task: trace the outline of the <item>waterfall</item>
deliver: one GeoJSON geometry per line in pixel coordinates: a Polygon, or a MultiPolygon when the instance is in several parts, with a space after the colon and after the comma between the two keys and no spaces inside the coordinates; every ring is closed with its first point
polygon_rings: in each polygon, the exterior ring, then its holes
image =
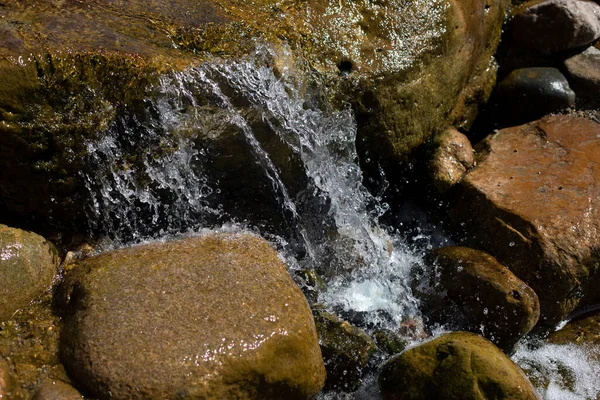
{"type": "MultiPolygon", "coordinates": [[[[422,255],[394,230],[379,223],[378,218],[390,208],[364,187],[355,144],[357,127],[351,109],[333,110],[319,91],[319,76],[304,74],[304,79],[286,78],[265,63],[262,53],[246,60],[230,61],[217,60],[183,71],[162,76],[157,87],[149,88],[147,99],[122,109],[112,126],[87,143],[89,167],[80,173],[89,195],[88,216],[92,230],[111,239],[118,246],[189,232],[235,225],[258,232],[273,241],[292,268],[312,268],[326,278],[328,289],[320,294],[319,301],[339,313],[360,314],[365,326],[397,330],[406,319],[421,321],[417,300],[412,295],[409,282],[411,270],[422,263],[422,255]]],[[[520,349],[513,358],[523,367],[545,365],[543,373],[549,380],[544,398],[585,398],[598,393],[594,388],[599,366],[582,353],[575,364],[567,361],[576,350],[563,346],[544,346],[536,350],[520,349]],[[572,381],[561,384],[563,373],[556,370],[559,366],[574,373],[572,381]]]]}

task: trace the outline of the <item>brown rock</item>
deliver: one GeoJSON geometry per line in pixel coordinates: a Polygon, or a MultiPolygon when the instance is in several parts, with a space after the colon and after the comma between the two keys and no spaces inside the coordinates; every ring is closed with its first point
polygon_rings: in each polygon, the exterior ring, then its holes
{"type": "Polygon", "coordinates": [[[571,87],[576,93],[579,101],[585,108],[600,108],[600,50],[595,47],[590,47],[583,52],[569,58],[564,61],[565,68],[567,72],[571,87]]]}
{"type": "Polygon", "coordinates": [[[32,399],[33,400],[79,400],[84,398],[74,387],[67,383],[60,380],[55,380],[47,379],[42,384],[32,399]]]}
{"type": "Polygon", "coordinates": [[[512,21],[513,39],[516,43],[546,54],[564,51],[587,45],[600,38],[600,5],[588,0],[548,0],[531,6],[515,16],[512,21]]]}
{"type": "Polygon", "coordinates": [[[15,311],[26,306],[35,298],[42,294],[45,290],[49,289],[57,272],[59,261],[55,247],[37,234],[13,228],[0,224],[0,322],[10,318],[15,311]]]}
{"type": "Polygon", "coordinates": [[[474,153],[470,142],[468,138],[457,130],[453,128],[449,128],[436,138],[436,147],[430,163],[430,172],[435,186],[440,193],[444,193],[451,187],[460,181],[464,175],[474,164],[474,153]]]}
{"type": "Polygon", "coordinates": [[[379,378],[379,385],[384,400],[427,400],[431,399],[450,400],[471,400],[502,399],[536,400],[540,399],[535,390],[518,366],[514,363],[492,343],[481,337],[467,332],[454,332],[439,337],[429,342],[407,350],[389,360],[383,365],[379,378]]]}
{"type": "Polygon", "coordinates": [[[459,195],[455,215],[457,222],[464,224],[466,239],[474,245],[490,253],[517,276],[533,288],[539,297],[541,309],[540,323],[553,326],[566,317],[568,313],[589,302],[597,301],[599,296],[596,288],[599,283],[598,252],[600,245],[600,188],[598,184],[600,180],[600,124],[584,118],[565,115],[548,117],[527,125],[504,129],[484,140],[478,148],[479,156],[477,167],[470,171],[459,185],[459,195]]]}
{"type": "Polygon", "coordinates": [[[4,399],[7,398],[8,386],[9,373],[8,369],[8,365],[4,359],[0,357],[0,399],[4,399]]]}
{"type": "MultiPolygon", "coordinates": [[[[497,262],[493,257],[484,252],[464,247],[444,247],[434,252],[433,256],[436,267],[435,274],[440,286],[447,294],[444,299],[446,307],[450,304],[456,304],[463,314],[468,326],[463,328],[482,335],[504,350],[509,352],[520,338],[530,331],[538,321],[540,310],[538,298],[534,291],[505,267],[497,262]]],[[[450,319],[457,317],[451,314],[450,319]]]]}
{"type": "Polygon", "coordinates": [[[61,336],[61,358],[75,381],[95,396],[116,399],[145,398],[149,399],[178,398],[218,399],[227,398],[309,398],[319,392],[325,381],[325,371],[312,316],[306,300],[273,249],[263,239],[245,234],[210,234],[205,236],[164,243],[157,243],[118,250],[83,260],[67,277],[58,296],[64,304],[65,323],[61,336]]]}
{"type": "Polygon", "coordinates": [[[554,344],[573,344],[589,346],[591,349],[595,349],[594,352],[597,360],[600,361],[600,312],[596,311],[579,317],[569,322],[561,329],[550,334],[547,341],[554,344]]]}

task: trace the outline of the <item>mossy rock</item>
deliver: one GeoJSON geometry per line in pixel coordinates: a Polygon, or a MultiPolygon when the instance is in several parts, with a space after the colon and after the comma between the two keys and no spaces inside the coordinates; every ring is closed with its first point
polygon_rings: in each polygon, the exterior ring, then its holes
{"type": "Polygon", "coordinates": [[[365,332],[347,322],[319,307],[313,307],[313,313],[327,372],[326,388],[350,392],[356,390],[359,386],[364,372],[371,357],[376,349],[375,343],[365,332]]]}
{"type": "Polygon", "coordinates": [[[408,399],[412,400],[427,399],[454,400],[467,400],[471,399],[484,400],[490,399],[501,400],[539,400],[537,393],[522,371],[499,349],[489,341],[472,333],[454,332],[439,337],[431,341],[409,349],[387,361],[381,368],[379,383],[384,400],[408,399]]]}
{"type": "Polygon", "coordinates": [[[310,309],[304,297],[289,275],[286,267],[266,241],[250,234],[213,234],[170,242],[147,244],[106,253],[83,260],[68,273],[58,292],[57,299],[64,320],[60,348],[61,359],[75,382],[100,399],[126,399],[143,397],[149,399],[179,398],[216,399],[230,398],[251,399],[306,399],[320,392],[325,380],[325,370],[310,309]]]}

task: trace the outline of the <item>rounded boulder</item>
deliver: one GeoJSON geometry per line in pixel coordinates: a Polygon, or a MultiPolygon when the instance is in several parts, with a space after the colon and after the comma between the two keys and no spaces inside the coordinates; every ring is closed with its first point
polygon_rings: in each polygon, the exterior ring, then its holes
{"type": "Polygon", "coordinates": [[[300,399],[309,398],[319,392],[325,381],[325,371],[312,315],[305,298],[290,277],[285,265],[265,240],[248,234],[215,233],[171,242],[147,244],[105,253],[82,261],[61,283],[58,296],[64,319],[60,350],[61,358],[74,380],[97,398],[126,399],[135,398],[158,399],[190,398],[201,399],[244,398],[277,398],[300,399]]]}
{"type": "Polygon", "coordinates": [[[57,271],[59,259],[53,245],[37,234],[0,224],[0,322],[9,319],[15,311],[26,306],[51,286],[57,271]]]}
{"type": "Polygon", "coordinates": [[[472,333],[454,332],[439,337],[431,341],[405,351],[387,361],[382,367],[379,378],[379,384],[384,400],[409,400],[431,399],[448,400],[489,399],[536,400],[540,399],[532,385],[518,366],[489,341],[472,333]]]}

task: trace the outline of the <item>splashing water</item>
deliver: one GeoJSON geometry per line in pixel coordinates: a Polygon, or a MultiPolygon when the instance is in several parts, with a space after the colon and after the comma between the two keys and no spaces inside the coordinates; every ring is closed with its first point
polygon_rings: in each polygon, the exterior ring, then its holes
{"type": "MultiPolygon", "coordinates": [[[[147,100],[124,112],[111,128],[87,144],[90,168],[81,173],[90,195],[89,217],[94,228],[122,245],[186,231],[198,231],[223,226],[250,228],[275,241],[292,268],[314,268],[327,278],[328,288],[318,300],[339,312],[360,313],[366,326],[397,330],[405,318],[420,320],[417,301],[411,294],[409,278],[412,267],[422,263],[421,255],[397,235],[378,223],[378,219],[388,208],[364,188],[355,145],[356,125],[351,110],[329,111],[320,94],[310,91],[317,83],[282,78],[256,58],[234,62],[218,61],[161,77],[159,87],[151,90],[147,100]],[[235,169],[234,176],[228,176],[221,169],[235,169]],[[230,188],[239,180],[244,181],[235,190],[230,188]]],[[[513,358],[534,379],[539,378],[539,388],[545,399],[584,399],[596,397],[595,378],[600,375],[600,366],[590,355],[591,350],[567,346],[546,345],[534,350],[521,347],[513,358]]]]}

